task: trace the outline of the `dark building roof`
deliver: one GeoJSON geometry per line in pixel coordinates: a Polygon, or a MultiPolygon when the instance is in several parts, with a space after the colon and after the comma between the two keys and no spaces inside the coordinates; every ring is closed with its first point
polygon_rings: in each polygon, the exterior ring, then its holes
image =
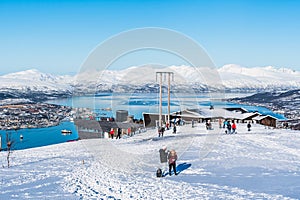
{"type": "Polygon", "coordinates": [[[98,122],[99,121],[93,120],[89,120],[75,119],[74,121],[76,126],[78,127],[87,129],[92,130],[98,130],[99,132],[101,131],[102,133],[102,130],[98,122]]]}
{"type": "Polygon", "coordinates": [[[229,107],[225,108],[226,110],[231,111],[239,111],[243,113],[249,112],[248,111],[248,110],[242,107],[229,107]]]}
{"type": "MultiPolygon", "coordinates": [[[[123,129],[134,128],[143,127],[143,124],[129,123],[119,122],[109,121],[105,121],[87,120],[77,119],[74,121],[76,126],[81,129],[94,130],[95,130],[100,133],[107,132],[108,132],[112,129],[110,128],[119,128],[123,129]]],[[[83,132],[85,131],[81,131],[79,132],[83,132]]],[[[81,136],[80,137],[81,139],[81,136]]]]}

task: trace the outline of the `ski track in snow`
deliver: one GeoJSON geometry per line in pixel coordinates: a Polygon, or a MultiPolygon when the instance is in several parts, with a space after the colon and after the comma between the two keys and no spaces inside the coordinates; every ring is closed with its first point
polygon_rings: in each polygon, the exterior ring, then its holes
{"type": "MultiPolygon", "coordinates": [[[[165,132],[164,138],[157,138],[157,134],[154,129],[129,138],[123,138],[119,140],[103,139],[83,140],[76,142],[66,143],[18,151],[14,151],[12,155],[12,168],[0,168],[0,199],[273,199],[296,199],[300,197],[300,188],[299,171],[300,167],[299,132],[287,130],[266,129],[262,126],[254,125],[251,132],[246,131],[246,124],[238,124],[238,134],[230,135],[224,134],[224,129],[216,129],[212,131],[206,131],[203,124],[198,124],[194,129],[188,125],[178,128],[178,134],[172,134],[170,130],[165,132]],[[190,163],[191,167],[183,171],[177,176],[167,176],[163,178],[157,178],[155,172],[158,167],[167,168],[159,163],[159,157],[158,150],[165,144],[169,150],[175,148],[179,157],[177,164],[190,163]]],[[[6,152],[0,152],[0,160],[2,165],[6,165],[6,152]]]]}

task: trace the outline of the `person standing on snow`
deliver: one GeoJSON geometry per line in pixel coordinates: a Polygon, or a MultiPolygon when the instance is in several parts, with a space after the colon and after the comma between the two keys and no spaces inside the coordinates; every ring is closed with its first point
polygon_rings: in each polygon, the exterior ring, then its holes
{"type": "Polygon", "coordinates": [[[166,129],[169,130],[169,123],[167,121],[166,125],[166,129]]]}
{"type": "Polygon", "coordinates": [[[158,137],[162,136],[161,135],[161,128],[159,126],[157,130],[158,134],[158,137]]]}
{"type": "Polygon", "coordinates": [[[163,126],[161,129],[161,136],[163,137],[165,131],[165,127],[163,126]]]}
{"type": "Polygon", "coordinates": [[[236,134],[236,127],[237,129],[235,122],[233,120],[233,123],[231,127],[232,129],[232,133],[230,134],[236,134]]]}
{"type": "Polygon", "coordinates": [[[119,139],[117,138],[121,139],[121,132],[122,132],[121,128],[118,128],[117,132],[117,136],[116,139],[119,139]]]}
{"type": "Polygon", "coordinates": [[[159,150],[160,161],[161,165],[160,168],[159,168],[157,173],[157,177],[161,177],[164,176],[164,173],[167,169],[168,155],[169,151],[167,151],[167,147],[165,146],[164,146],[160,149],[159,150]]]}
{"type": "Polygon", "coordinates": [[[171,171],[173,167],[174,174],[177,175],[178,175],[176,171],[176,164],[177,158],[177,154],[175,150],[171,150],[169,153],[168,157],[169,169],[169,174],[171,177],[171,171]]]}
{"type": "Polygon", "coordinates": [[[219,127],[221,130],[222,126],[223,123],[221,118],[219,118],[218,122],[219,120],[219,127]]]}
{"type": "Polygon", "coordinates": [[[110,133],[111,138],[113,139],[114,137],[114,130],[115,129],[111,128],[110,133]]]}
{"type": "Polygon", "coordinates": [[[227,128],[228,121],[226,119],[223,123],[223,128],[227,128]]]}
{"type": "Polygon", "coordinates": [[[227,128],[228,134],[231,134],[231,128],[232,128],[229,120],[227,123],[227,128]]]}
{"type": "Polygon", "coordinates": [[[251,129],[251,125],[249,121],[247,125],[248,131],[252,130],[251,129]]]}
{"type": "Polygon", "coordinates": [[[168,153],[167,148],[168,147],[164,146],[159,150],[160,158],[160,162],[163,163],[167,163],[168,159],[168,153]]]}

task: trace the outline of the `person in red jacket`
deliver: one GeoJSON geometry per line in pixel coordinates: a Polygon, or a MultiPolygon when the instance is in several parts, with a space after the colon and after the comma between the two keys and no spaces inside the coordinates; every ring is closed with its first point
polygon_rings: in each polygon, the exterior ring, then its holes
{"type": "Polygon", "coordinates": [[[236,127],[237,129],[236,124],[233,120],[233,122],[231,127],[232,129],[232,134],[236,134],[236,127]]]}
{"type": "Polygon", "coordinates": [[[113,139],[114,137],[114,130],[115,129],[111,128],[110,133],[111,138],[113,139]]]}

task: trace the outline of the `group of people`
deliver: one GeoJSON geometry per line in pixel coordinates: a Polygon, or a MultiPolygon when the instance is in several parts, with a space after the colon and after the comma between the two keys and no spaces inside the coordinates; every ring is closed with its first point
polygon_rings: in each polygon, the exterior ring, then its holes
{"type": "Polygon", "coordinates": [[[228,130],[225,130],[225,134],[235,134],[237,133],[236,130],[237,127],[235,122],[236,121],[232,120],[232,125],[229,120],[225,120],[223,124],[223,128],[225,128],[228,130]]]}
{"type": "MultiPolygon", "coordinates": [[[[121,128],[118,128],[117,130],[117,134],[116,139],[118,139],[119,138],[120,140],[122,132],[121,128]]],[[[110,132],[109,133],[109,134],[112,140],[114,138],[115,132],[114,128],[111,128],[110,132]]]]}
{"type": "MultiPolygon", "coordinates": [[[[226,120],[225,122],[224,120],[223,128],[227,128],[227,130],[225,130],[225,133],[228,134],[234,134],[238,133],[236,131],[237,127],[235,122],[233,121],[235,120],[232,120],[232,124],[231,125],[230,121],[226,120]]],[[[252,123],[248,122],[247,127],[248,131],[251,131],[251,124],[252,123]]]]}
{"type": "Polygon", "coordinates": [[[210,121],[211,120],[207,120],[205,124],[206,126],[207,131],[208,130],[212,130],[213,128],[212,129],[212,125],[210,121]]]}
{"type": "MultiPolygon", "coordinates": [[[[164,135],[164,133],[166,129],[163,125],[163,127],[159,127],[158,130],[158,137],[163,137],[164,135]]],[[[173,125],[173,133],[176,134],[177,130],[176,125],[173,125]]],[[[167,126],[167,130],[169,130],[169,126],[167,126]]]]}
{"type": "Polygon", "coordinates": [[[178,174],[176,170],[176,164],[177,158],[177,154],[175,150],[172,150],[168,151],[166,146],[165,146],[159,150],[160,157],[160,161],[162,164],[167,163],[168,163],[169,170],[169,174],[171,177],[172,168],[173,170],[175,175],[179,175],[178,174]]]}

